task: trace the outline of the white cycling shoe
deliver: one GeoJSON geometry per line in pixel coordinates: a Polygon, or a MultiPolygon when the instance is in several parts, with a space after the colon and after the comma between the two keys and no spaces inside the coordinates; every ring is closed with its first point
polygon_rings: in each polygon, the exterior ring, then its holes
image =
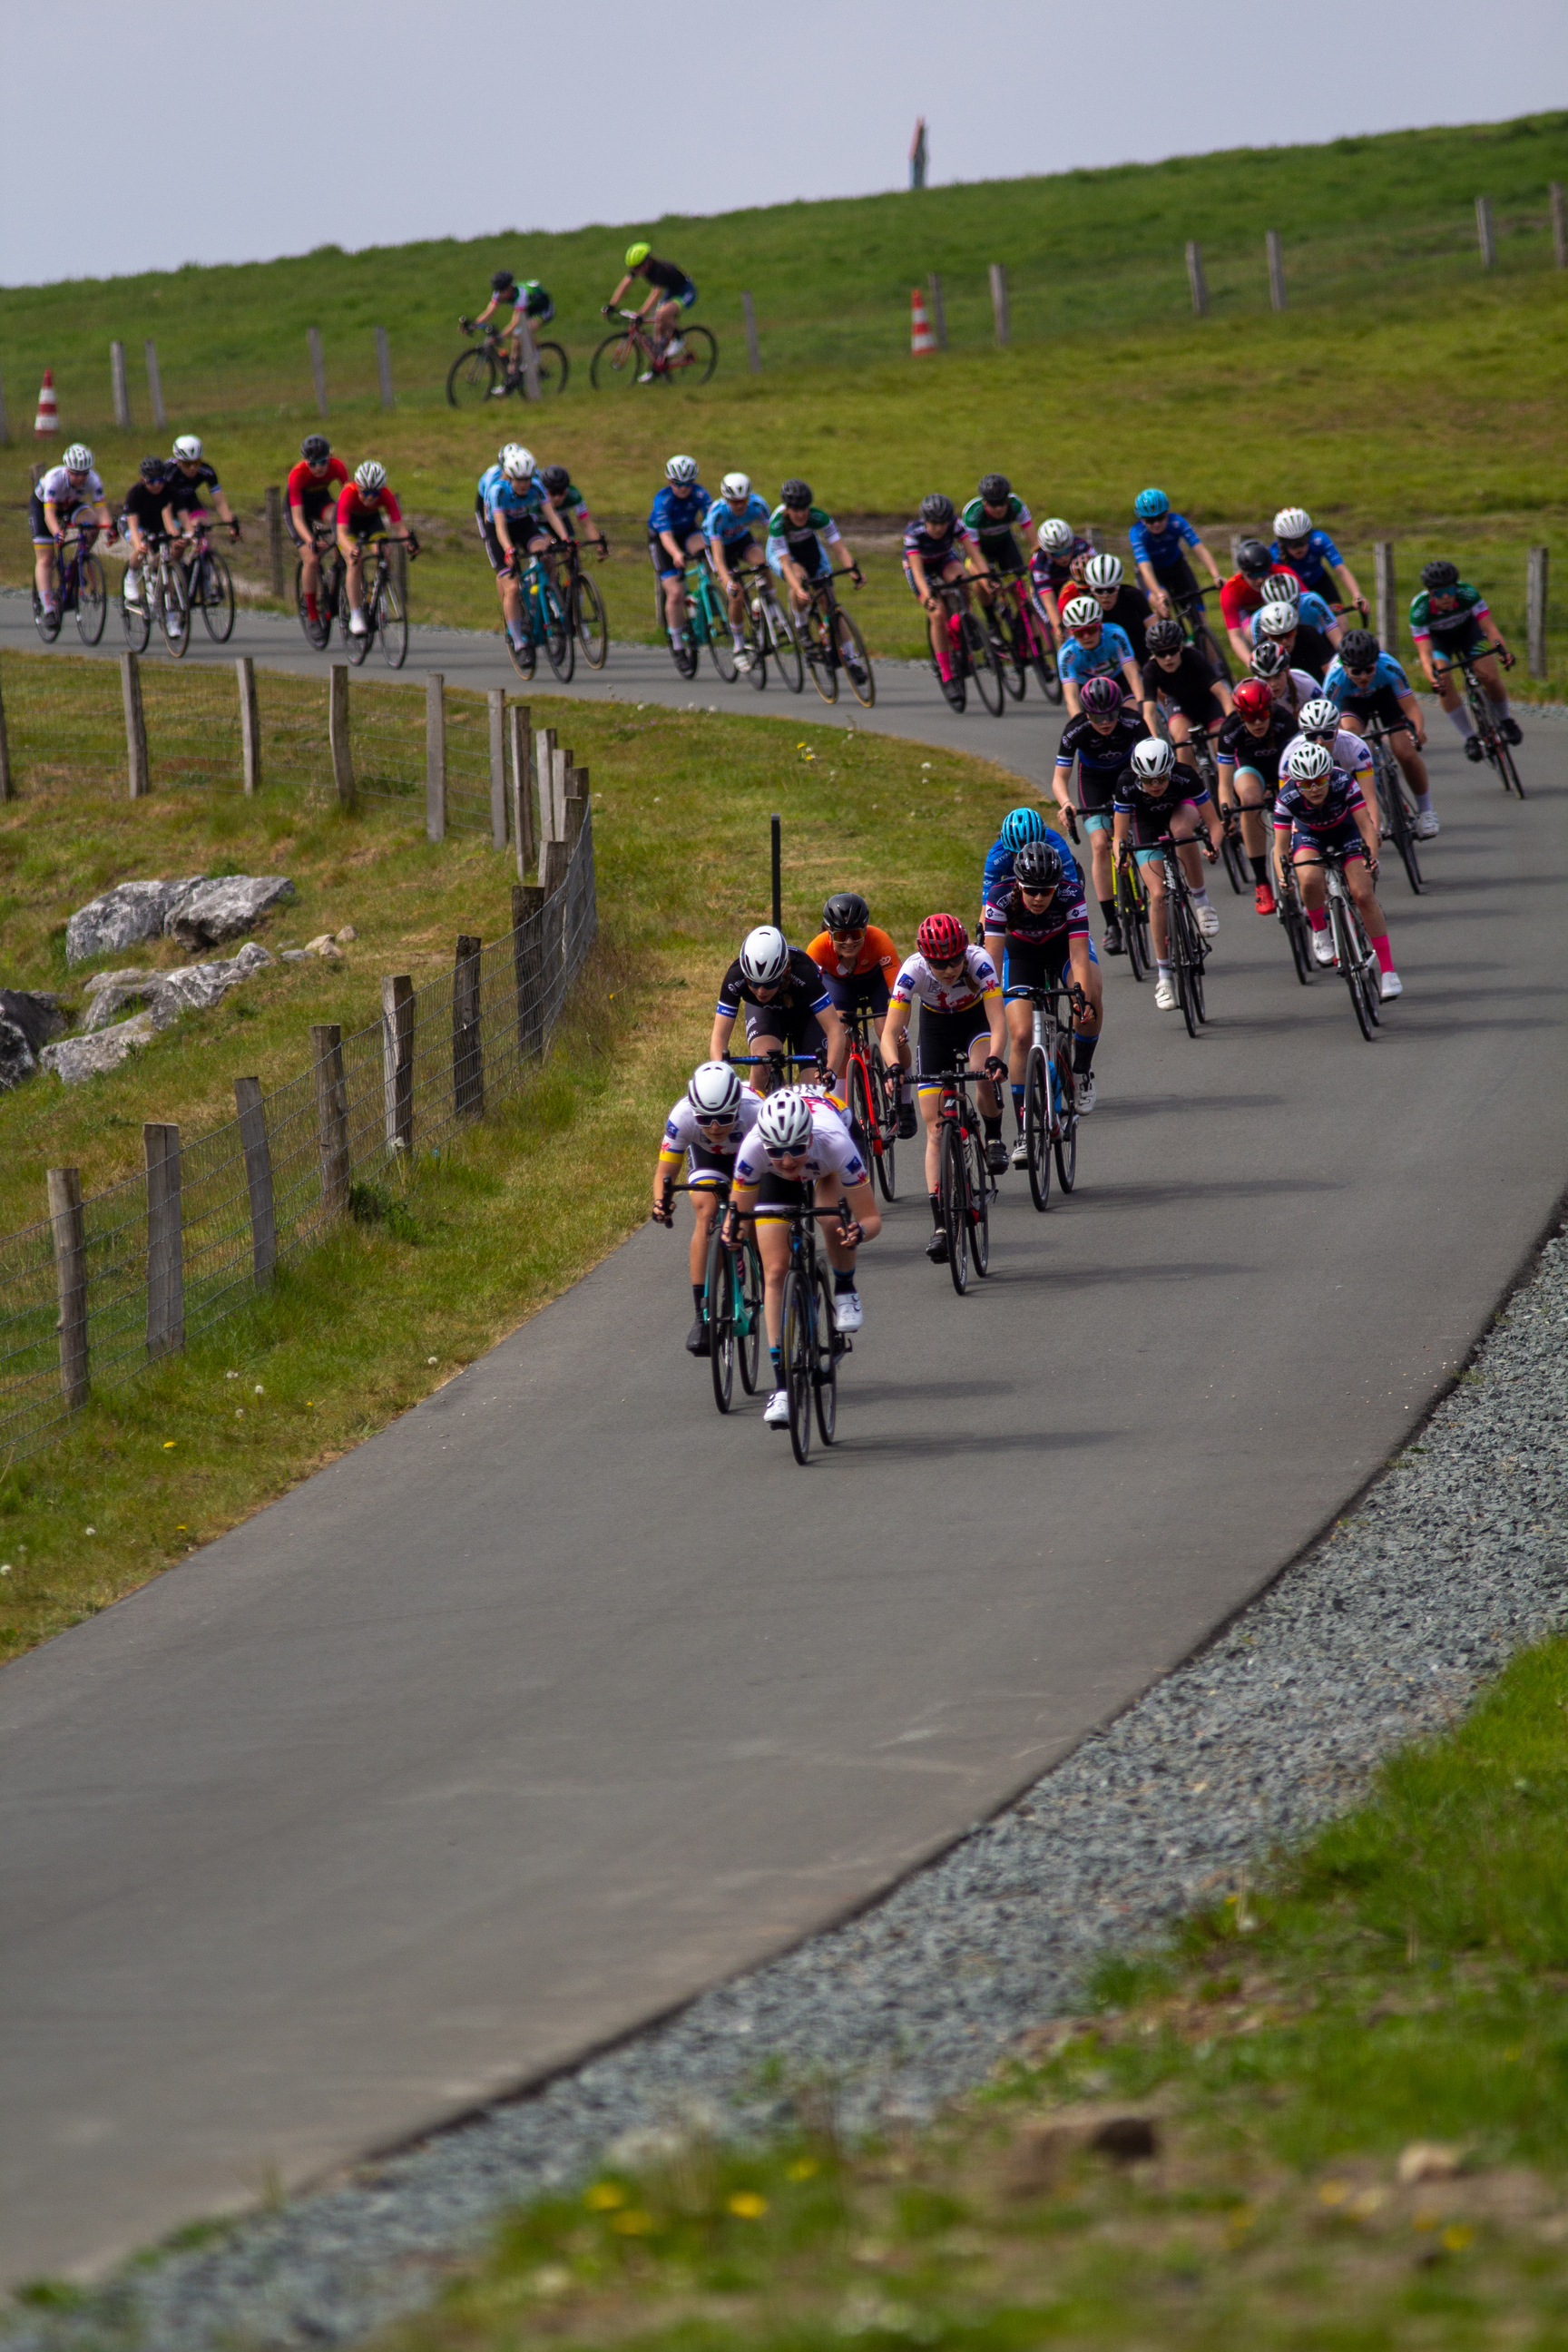
{"type": "Polygon", "coordinates": [[[1417,815],[1414,828],[1416,838],[1425,840],[1436,836],[1440,831],[1440,822],[1435,811],[1427,811],[1417,815]]]}
{"type": "Polygon", "coordinates": [[[784,1428],[789,1425],[789,1400],[787,1391],[776,1390],[770,1395],[763,1416],[765,1425],[775,1428],[784,1428]]]}
{"type": "Polygon", "coordinates": [[[1010,1166],[1016,1171],[1027,1169],[1029,1156],[1027,1144],[1021,1133],[1013,1149],[1010,1157],[1010,1166]]]}
{"type": "Polygon", "coordinates": [[[1388,971],[1382,972],[1380,985],[1380,998],[1384,1002],[1399,997],[1403,992],[1402,982],[1396,971],[1388,971]]]}
{"type": "Polygon", "coordinates": [[[1097,1088],[1092,1070],[1077,1074],[1075,1082],[1076,1093],[1076,1108],[1079,1116],[1087,1115],[1094,1110],[1097,1100],[1097,1088]]]}
{"type": "Polygon", "coordinates": [[[835,1305],[835,1319],[837,1331],[842,1335],[858,1332],[863,1327],[864,1318],[862,1302],[857,1290],[836,1295],[835,1305]]]}
{"type": "Polygon", "coordinates": [[[1178,1001],[1173,979],[1167,975],[1162,975],[1157,980],[1153,1001],[1157,1008],[1163,1010],[1175,1009],[1178,1001]]]}
{"type": "Polygon", "coordinates": [[[1194,909],[1199,930],[1208,939],[1217,935],[1220,926],[1217,911],[1211,906],[1202,906],[1194,909]]]}
{"type": "Polygon", "coordinates": [[[1331,930],[1326,927],[1323,930],[1313,930],[1311,934],[1312,952],[1316,962],[1321,967],[1332,968],[1336,961],[1331,930]]]}
{"type": "Polygon", "coordinates": [[[737,673],[741,675],[749,675],[753,667],[753,657],[750,650],[738,650],[734,656],[737,673]]]}
{"type": "Polygon", "coordinates": [[[350,625],[350,633],[356,637],[365,635],[368,632],[368,620],[363,611],[351,614],[350,625]]]}

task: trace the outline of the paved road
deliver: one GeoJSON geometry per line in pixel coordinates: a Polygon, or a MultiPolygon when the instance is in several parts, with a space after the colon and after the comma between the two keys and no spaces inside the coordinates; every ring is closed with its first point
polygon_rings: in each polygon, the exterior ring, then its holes
{"type": "MultiPolygon", "coordinates": [[[[682,1243],[646,1227],[577,1288],[404,1420],[178,1570],[0,1675],[0,2276],[91,2267],[181,2221],[299,2181],[554,2066],[855,1906],[987,1812],[1174,1662],[1290,1558],[1394,1446],[1480,1326],[1561,1189],[1568,1134],[1568,1034],[1560,957],[1565,856],[1562,735],[1542,723],[1523,755],[1531,801],[1513,806],[1440,746],[1445,827],[1420,905],[1389,884],[1406,995],[1373,1046],[1362,1044],[1338,982],[1298,988],[1276,929],[1226,897],[1206,1035],[1194,1044],[1113,966],[1101,1107],[1084,1132],[1079,1195],[1040,1219],[1012,1176],[994,1226],[994,1278],[964,1303],[922,1255],[928,1217],[916,1192],[867,1256],[868,1328],[843,1377],[840,1447],[803,1475],[750,1411],[721,1425],[679,1342],[689,1314],[682,1243]]],[[[958,739],[1024,746],[1010,721],[958,739]]]]}

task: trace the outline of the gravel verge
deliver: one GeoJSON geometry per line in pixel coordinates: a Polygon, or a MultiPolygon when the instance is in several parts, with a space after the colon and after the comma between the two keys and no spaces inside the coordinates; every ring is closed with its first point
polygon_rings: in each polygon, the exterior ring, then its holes
{"type": "Polygon", "coordinates": [[[1449,1722],[1508,1654],[1568,1622],[1568,1236],[1554,1236],[1426,1426],[1335,1528],[1214,1641],[998,1815],[862,1916],[702,1997],[670,2021],[547,2085],[316,2193],[126,2275],[71,2313],[16,2312],[0,2332],[6,2352],[105,2352],[136,2344],[173,2352],[346,2344],[427,2295],[443,2265],[479,2241],[499,2207],[581,2174],[619,2136],[705,2107],[735,2131],[763,2126],[780,2111],[776,2077],[829,2084],[850,2127],[897,2113],[917,2116],[984,2075],[1019,2031],[1076,2006],[1096,1954],[1144,1938],[1277,1845],[1354,1801],[1374,1764],[1396,1747],[1449,1722]]]}

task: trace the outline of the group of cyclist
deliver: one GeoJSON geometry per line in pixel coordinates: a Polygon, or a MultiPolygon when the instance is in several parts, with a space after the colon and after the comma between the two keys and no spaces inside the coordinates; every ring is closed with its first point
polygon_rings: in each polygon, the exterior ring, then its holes
{"type": "Polygon", "coordinates": [[[746,642],[746,574],[770,570],[785,587],[785,606],[794,626],[800,629],[817,585],[837,565],[860,585],[864,576],[831,514],[816,504],[811,486],[797,477],[783,483],[778,506],[771,509],[744,473],[733,470],[723,477],[716,498],[703,488],[695,458],[679,453],[667,461],[665,483],[655,497],[647,522],[649,558],[660,584],[667,631],[678,669],[686,677],[695,674],[698,655],[689,635],[686,573],[694,561],[710,563],[724,595],[737,671],[749,672],[752,657],[746,642]]]}
{"type": "Polygon", "coordinates": [[[45,619],[58,616],[60,593],[60,560],[67,541],[76,535],[89,548],[101,531],[108,545],[124,537],[129,558],[122,593],[129,606],[136,607],[143,597],[142,571],[151,555],[166,544],[182,562],[194,553],[196,532],[216,516],[226,526],[232,541],[241,538],[241,527],[196,435],[184,434],[174,439],[170,455],[145,457],[116,514],[112,512],[90,448],[80,442],[68,445],[58,463],[40,475],[30,498],[30,528],[35,554],[35,589],[45,619]]]}

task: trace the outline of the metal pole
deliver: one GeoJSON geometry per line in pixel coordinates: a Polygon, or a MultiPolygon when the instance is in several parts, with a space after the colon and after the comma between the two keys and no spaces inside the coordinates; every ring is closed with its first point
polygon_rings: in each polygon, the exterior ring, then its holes
{"type": "MultiPolygon", "coordinates": [[[[1561,269],[1568,268],[1568,200],[1563,183],[1554,181],[1549,185],[1549,194],[1555,266],[1561,269]]],[[[0,411],[0,438],[4,434],[3,411],[0,411]]]]}
{"type": "Polygon", "coordinates": [[[273,596],[281,601],[285,594],[285,552],[283,492],[279,486],[268,486],[265,493],[271,590],[273,596]]]}
{"type": "Polygon", "coordinates": [[[324,421],[328,415],[328,406],[323,352],[319,330],[312,325],[306,332],[318,413],[324,421]]]}
{"type": "Polygon", "coordinates": [[[1006,348],[1010,340],[1010,318],[1007,277],[1005,264],[994,263],[988,267],[996,340],[999,346],[1006,348]]]}
{"type": "Polygon", "coordinates": [[[1547,626],[1549,574],[1549,550],[1544,544],[1529,549],[1527,576],[1527,623],[1528,663],[1530,673],[1533,677],[1545,678],[1548,670],[1547,626]]]}
{"type": "Polygon", "coordinates": [[[1194,313],[1200,316],[1205,315],[1208,309],[1208,295],[1200,246],[1194,241],[1188,241],[1185,247],[1186,262],[1194,313]]]}
{"type": "Polygon", "coordinates": [[[1375,597],[1378,634],[1384,649],[1392,655],[1396,654],[1397,608],[1394,541],[1374,541],[1375,597]]]}
{"type": "Polygon", "coordinates": [[[749,360],[750,371],[754,373],[761,373],[762,364],[753,299],[750,290],[742,289],[742,302],[749,360]]]}
{"type": "Polygon", "coordinates": [[[782,930],[782,831],[780,814],[774,814],[771,820],[772,921],[774,927],[782,930]]]}
{"type": "Polygon", "coordinates": [[[1479,244],[1483,268],[1490,270],[1495,265],[1495,239],[1493,217],[1489,199],[1484,195],[1478,195],[1475,205],[1479,244]]]}
{"type": "Polygon", "coordinates": [[[126,370],[125,349],[122,341],[115,340],[110,342],[111,389],[116,425],[129,431],[132,422],[126,370]]]}
{"type": "Polygon", "coordinates": [[[385,328],[378,326],[374,329],[376,348],[378,378],[381,405],[385,410],[392,410],[395,405],[389,339],[385,328]]]}
{"type": "Polygon", "coordinates": [[[166,429],[167,420],[164,404],[155,341],[149,337],[144,341],[144,355],[153,417],[155,427],[160,431],[166,429]]]}
{"type": "Polygon", "coordinates": [[[1266,232],[1266,247],[1271,306],[1276,312],[1282,312],[1288,308],[1281,244],[1278,232],[1271,229],[1266,232]]]}
{"type": "Polygon", "coordinates": [[[940,273],[932,272],[929,275],[928,284],[931,309],[931,322],[939,349],[945,350],[948,346],[948,339],[942,288],[940,273]]]}

